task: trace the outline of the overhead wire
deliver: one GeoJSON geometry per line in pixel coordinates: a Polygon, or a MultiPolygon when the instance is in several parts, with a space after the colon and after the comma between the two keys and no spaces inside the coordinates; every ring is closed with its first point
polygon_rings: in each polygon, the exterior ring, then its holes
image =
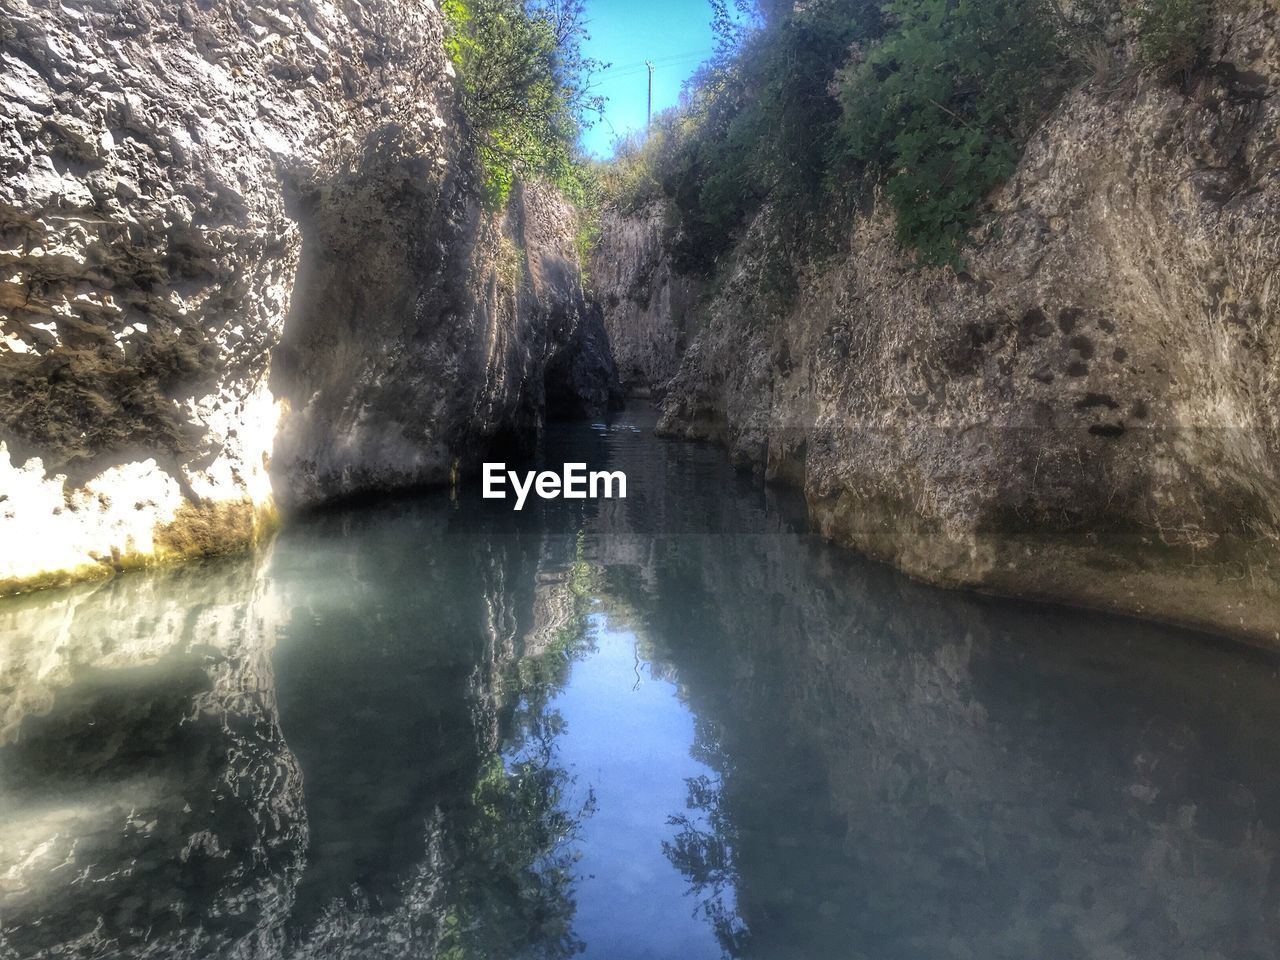
{"type": "MultiPolygon", "coordinates": [[[[620,79],[631,76],[644,74],[649,68],[648,63],[643,62],[613,65],[599,69],[596,73],[603,79],[620,79]]],[[[706,49],[668,55],[651,61],[655,68],[679,66],[704,59],[712,53],[712,49],[706,49]]]]}

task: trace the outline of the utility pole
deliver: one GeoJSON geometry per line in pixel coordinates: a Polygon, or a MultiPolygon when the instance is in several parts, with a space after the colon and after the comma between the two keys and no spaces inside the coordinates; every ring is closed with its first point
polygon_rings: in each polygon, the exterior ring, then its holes
{"type": "Polygon", "coordinates": [[[651,127],[652,117],[652,97],[653,79],[655,67],[652,61],[646,60],[645,63],[648,69],[648,101],[646,130],[647,134],[651,127]]]}

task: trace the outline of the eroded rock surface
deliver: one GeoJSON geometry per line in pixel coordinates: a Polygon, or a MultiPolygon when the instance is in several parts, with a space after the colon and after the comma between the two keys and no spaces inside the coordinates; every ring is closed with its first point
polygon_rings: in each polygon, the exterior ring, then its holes
{"type": "Polygon", "coordinates": [[[551,190],[533,185],[519,189],[502,215],[481,207],[478,183],[427,156],[374,157],[374,169],[361,169],[333,183],[307,185],[298,206],[305,240],[295,306],[285,329],[270,383],[287,406],[272,464],[276,495],[285,505],[307,505],[354,493],[445,482],[475,467],[492,448],[527,450],[535,440],[550,404],[554,412],[596,414],[606,410],[616,392],[616,376],[600,317],[584,297],[574,241],[577,213],[551,190]]]}
{"type": "Polygon", "coordinates": [[[1181,87],[1130,71],[1111,86],[1097,80],[1070,96],[1032,141],[1014,179],[993,198],[994,214],[961,272],[916,270],[895,247],[891,222],[884,212],[854,222],[839,257],[803,278],[795,306],[780,314],[759,292],[771,216],[766,209],[738,245],[721,289],[706,306],[665,401],[663,430],[726,443],[735,461],[803,487],[820,530],[931,581],[1085,604],[1228,630],[1274,645],[1280,638],[1280,349],[1280,13],[1273,2],[1236,6],[1216,20],[1208,66],[1181,87]]]}
{"type": "Polygon", "coordinates": [[[583,304],[567,206],[531,188],[502,216],[482,209],[477,175],[462,138],[440,14],[430,0],[347,2],[0,2],[0,591],[109,571],[154,558],[214,552],[254,540],[272,514],[274,494],[287,504],[309,503],[366,488],[446,480],[456,463],[501,437],[535,431],[545,404],[544,371],[549,361],[578,364],[593,392],[581,404],[606,403],[612,377],[596,315],[583,304]],[[273,357],[284,336],[281,370],[272,378],[273,357]]]}
{"type": "Polygon", "coordinates": [[[615,362],[624,388],[632,393],[661,395],[670,379],[676,374],[685,345],[688,316],[697,309],[697,297],[701,284],[673,269],[668,249],[669,229],[664,204],[654,203],[626,215],[606,210],[600,220],[600,236],[591,262],[591,281],[596,298],[600,303],[615,362]]]}

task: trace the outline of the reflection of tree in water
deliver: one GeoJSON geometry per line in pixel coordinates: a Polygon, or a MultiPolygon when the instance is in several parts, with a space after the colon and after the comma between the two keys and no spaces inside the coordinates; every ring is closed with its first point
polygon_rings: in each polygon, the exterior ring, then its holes
{"type": "MultiPolygon", "coordinates": [[[[667,824],[678,829],[674,839],[662,843],[664,855],[689,881],[689,894],[698,900],[696,911],[710,923],[726,957],[740,957],[751,934],[737,911],[736,892],[739,885],[737,858],[738,839],[736,826],[723,802],[724,774],[714,777],[703,775],[686,779],[686,808],[691,813],[668,816],[667,824]]],[[[725,772],[726,759],[711,726],[700,720],[694,750],[694,757],[725,772]]]]}
{"type": "MultiPolygon", "coordinates": [[[[525,637],[523,657],[517,649],[499,655],[494,674],[476,684],[473,667],[458,671],[454,682],[434,691],[436,697],[457,696],[457,701],[422,733],[429,739],[428,755],[450,748],[462,752],[457,761],[427,780],[421,799],[407,801],[403,815],[418,815],[422,833],[393,890],[368,889],[360,871],[343,872],[357,882],[345,896],[329,898],[316,918],[302,927],[291,955],[296,960],[345,956],[384,960],[403,958],[561,960],[579,953],[583,945],[573,936],[575,842],[582,819],[591,813],[591,798],[576,807],[571,800],[573,779],[558,762],[557,739],[565,723],[549,705],[589,643],[585,591],[568,592],[575,600],[549,633],[525,637]]],[[[517,608],[513,584],[528,582],[503,576],[485,594],[492,607],[517,608]]],[[[540,583],[554,593],[573,580],[572,572],[548,572],[540,562],[540,583]]],[[[516,624],[499,617],[513,636],[520,632],[516,624]]],[[[375,852],[370,862],[383,865],[383,856],[375,852]]]]}
{"type": "Polygon", "coordinates": [[[588,614],[594,578],[579,536],[571,564],[551,579],[550,589],[562,595],[564,612],[544,634],[525,645],[537,648],[536,655],[520,657],[509,665],[501,681],[509,712],[502,722],[499,748],[484,760],[464,813],[455,818],[449,860],[454,865],[440,930],[440,958],[449,960],[500,956],[550,958],[571,957],[586,947],[573,933],[575,867],[580,855],[574,848],[582,821],[594,811],[594,796],[590,791],[581,805],[570,805],[575,779],[559,763],[557,740],[567,727],[563,718],[550,704],[568,681],[573,663],[589,653],[592,641],[588,614]]]}
{"type": "Polygon", "coordinates": [[[536,758],[506,763],[498,755],[490,759],[472,795],[472,807],[467,821],[454,824],[453,857],[455,869],[441,926],[441,957],[447,960],[502,956],[559,958],[573,956],[583,948],[571,929],[576,906],[573,895],[574,869],[579,855],[571,849],[582,819],[591,813],[592,801],[570,810],[566,799],[573,779],[562,769],[536,758]]]}

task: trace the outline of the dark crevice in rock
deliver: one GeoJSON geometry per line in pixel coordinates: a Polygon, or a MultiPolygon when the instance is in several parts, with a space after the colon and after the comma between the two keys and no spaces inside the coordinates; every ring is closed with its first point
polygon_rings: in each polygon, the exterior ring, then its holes
{"type": "Polygon", "coordinates": [[[595,416],[607,410],[617,397],[617,380],[599,311],[585,297],[573,243],[577,213],[545,186],[526,185],[516,190],[506,211],[484,209],[472,160],[460,144],[443,141],[427,154],[451,159],[446,165],[428,161],[402,136],[388,136],[371,145],[351,174],[300,184],[291,193],[303,239],[302,258],[291,311],[273,364],[272,389],[289,407],[276,442],[273,466],[277,493],[287,506],[307,505],[355,493],[448,483],[474,470],[497,449],[531,451],[546,416],[595,416]]]}

